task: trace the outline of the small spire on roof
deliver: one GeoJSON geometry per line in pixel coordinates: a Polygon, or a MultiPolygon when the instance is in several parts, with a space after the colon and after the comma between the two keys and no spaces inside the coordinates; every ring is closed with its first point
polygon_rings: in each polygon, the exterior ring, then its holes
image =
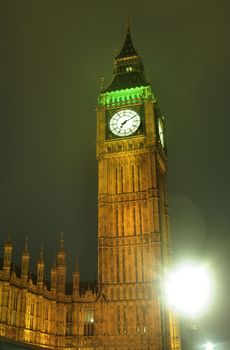
{"type": "Polygon", "coordinates": [[[76,272],[79,272],[78,259],[76,255],[75,269],[76,272]]]}
{"type": "Polygon", "coordinates": [[[43,250],[43,245],[41,245],[40,252],[40,261],[44,261],[43,250]]]}
{"type": "Polygon", "coordinates": [[[60,251],[64,251],[64,242],[63,235],[64,237],[63,232],[59,235],[61,236],[60,243],[60,251]]]}
{"type": "Polygon", "coordinates": [[[12,243],[12,225],[10,224],[8,229],[7,240],[8,243],[12,243]]]}
{"type": "Polygon", "coordinates": [[[25,238],[25,242],[23,254],[25,254],[29,253],[28,244],[28,237],[26,234],[25,238]]]}

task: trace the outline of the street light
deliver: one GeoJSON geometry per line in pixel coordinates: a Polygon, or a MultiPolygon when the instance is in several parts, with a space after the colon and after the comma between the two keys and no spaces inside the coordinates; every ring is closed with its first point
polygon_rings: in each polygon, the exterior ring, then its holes
{"type": "Polygon", "coordinates": [[[185,265],[174,272],[169,279],[166,284],[166,288],[167,298],[170,304],[180,311],[187,314],[192,317],[201,311],[207,305],[210,298],[211,290],[211,286],[209,274],[207,268],[203,266],[189,265],[185,265]]]}
{"type": "MultiPolygon", "coordinates": [[[[192,264],[188,265],[185,265],[176,270],[173,274],[170,275],[166,283],[166,291],[167,299],[170,305],[178,311],[181,312],[189,317],[190,345],[190,349],[193,350],[193,338],[196,327],[193,320],[195,315],[197,315],[203,309],[207,306],[210,299],[211,293],[211,285],[208,270],[205,266],[199,266],[192,264]]],[[[212,350],[211,343],[209,343],[207,350],[212,350]]]]}
{"type": "Polygon", "coordinates": [[[205,350],[214,350],[214,344],[210,342],[207,342],[205,345],[205,350]]]}

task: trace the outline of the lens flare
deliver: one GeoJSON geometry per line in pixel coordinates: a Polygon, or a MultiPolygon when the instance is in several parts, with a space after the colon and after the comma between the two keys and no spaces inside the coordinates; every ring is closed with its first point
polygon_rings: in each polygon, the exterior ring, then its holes
{"type": "Polygon", "coordinates": [[[207,342],[205,345],[205,350],[214,350],[214,346],[211,342],[207,342]]]}
{"type": "Polygon", "coordinates": [[[192,315],[196,314],[202,310],[207,305],[210,298],[211,290],[211,286],[210,277],[207,268],[198,266],[187,265],[179,269],[174,273],[170,277],[166,284],[166,292],[169,303],[179,311],[184,312],[192,316],[192,315]]]}

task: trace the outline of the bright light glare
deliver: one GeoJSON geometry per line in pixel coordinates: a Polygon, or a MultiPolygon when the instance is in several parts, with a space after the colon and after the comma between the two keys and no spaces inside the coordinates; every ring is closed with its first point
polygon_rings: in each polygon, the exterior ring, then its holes
{"type": "Polygon", "coordinates": [[[206,306],[210,298],[211,286],[210,280],[207,269],[203,267],[191,266],[185,266],[174,273],[166,284],[166,291],[168,300],[170,304],[180,311],[187,313],[191,316],[198,313],[203,308],[206,306]]]}
{"type": "Polygon", "coordinates": [[[205,350],[214,350],[214,346],[211,342],[207,342],[205,345],[205,350]]]}

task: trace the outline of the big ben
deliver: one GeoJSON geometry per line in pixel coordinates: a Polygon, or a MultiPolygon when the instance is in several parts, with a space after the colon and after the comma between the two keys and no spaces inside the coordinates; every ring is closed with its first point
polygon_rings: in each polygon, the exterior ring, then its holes
{"type": "Polygon", "coordinates": [[[171,259],[166,185],[167,155],[164,121],[150,84],[145,77],[143,63],[132,42],[129,27],[124,44],[114,61],[114,75],[109,85],[100,91],[97,110],[98,204],[98,281],[87,285],[80,280],[80,272],[77,259],[72,278],[72,286],[66,285],[67,266],[63,234],[61,236],[59,249],[50,272],[51,284],[44,282],[45,261],[42,247],[37,262],[37,274],[33,276],[29,271],[30,257],[28,241],[26,240],[20,267],[15,268],[12,259],[13,245],[10,232],[3,248],[3,264],[0,272],[0,347],[6,349],[30,349],[34,348],[60,350],[180,350],[180,341],[177,322],[164,297],[164,281],[169,268],[171,259]]]}
{"type": "Polygon", "coordinates": [[[180,344],[177,324],[172,312],[168,309],[162,294],[164,279],[170,264],[170,244],[168,222],[168,207],[166,186],[167,154],[164,121],[150,84],[145,77],[143,62],[133,45],[129,27],[124,44],[119,54],[114,59],[114,75],[109,85],[100,92],[98,101],[97,114],[97,148],[98,170],[98,284],[107,302],[104,318],[105,346],[120,349],[152,349],[156,350],[165,349],[169,350],[180,349],[180,344]]]}

